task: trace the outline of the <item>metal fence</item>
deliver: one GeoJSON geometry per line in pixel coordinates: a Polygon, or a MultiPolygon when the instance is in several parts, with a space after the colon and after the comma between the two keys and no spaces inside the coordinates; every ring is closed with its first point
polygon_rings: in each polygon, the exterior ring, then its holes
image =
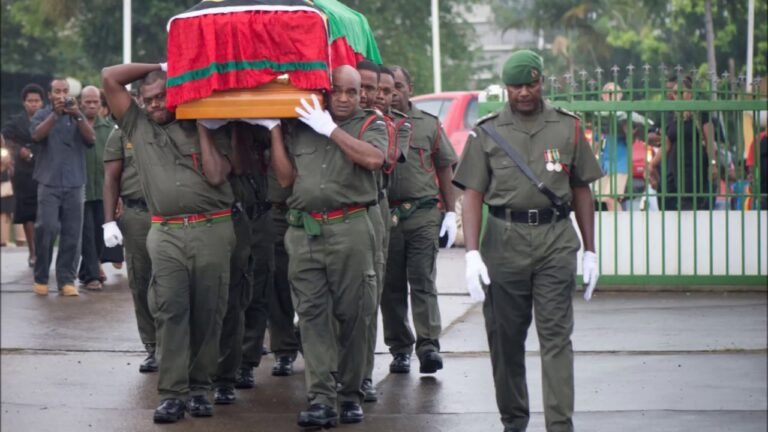
{"type": "MultiPolygon", "coordinates": [[[[547,78],[546,96],[550,103],[581,115],[583,131],[606,175],[592,186],[597,205],[596,238],[602,283],[624,285],[766,285],[768,273],[767,226],[768,193],[761,164],[760,139],[766,128],[760,126],[760,113],[768,110],[768,103],[758,78],[748,86],[743,76],[700,77],[695,70],[646,66],[640,68],[614,66],[608,70],[580,71],[574,75],[547,78]]],[[[503,101],[480,103],[480,115],[500,108],[503,101]]]]}

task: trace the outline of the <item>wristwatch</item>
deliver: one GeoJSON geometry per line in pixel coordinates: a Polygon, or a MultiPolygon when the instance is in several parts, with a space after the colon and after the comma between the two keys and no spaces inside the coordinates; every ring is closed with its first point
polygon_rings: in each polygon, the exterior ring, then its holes
{"type": "Polygon", "coordinates": [[[76,117],[76,121],[79,122],[85,119],[82,117],[76,117]]]}

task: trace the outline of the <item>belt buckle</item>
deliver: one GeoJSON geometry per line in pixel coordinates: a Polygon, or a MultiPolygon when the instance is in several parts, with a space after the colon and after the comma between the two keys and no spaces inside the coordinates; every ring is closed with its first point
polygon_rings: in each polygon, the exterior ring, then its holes
{"type": "Polygon", "coordinates": [[[528,223],[529,225],[533,225],[535,226],[539,224],[539,212],[536,208],[536,210],[528,210],[528,223]]]}
{"type": "Polygon", "coordinates": [[[182,217],[183,221],[183,226],[188,227],[189,225],[189,216],[184,216],[182,217]]]}

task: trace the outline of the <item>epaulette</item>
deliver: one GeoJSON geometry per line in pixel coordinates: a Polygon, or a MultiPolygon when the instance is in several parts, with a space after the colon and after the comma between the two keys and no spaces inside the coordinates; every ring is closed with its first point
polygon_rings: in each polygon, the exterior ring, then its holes
{"type": "Polygon", "coordinates": [[[564,109],[560,107],[554,106],[553,108],[555,111],[560,113],[574,118],[580,120],[580,118],[577,114],[570,111],[564,109]]]}
{"type": "Polygon", "coordinates": [[[422,113],[427,116],[439,120],[439,117],[435,115],[424,110],[420,110],[421,112],[422,113]]]}
{"type": "Polygon", "coordinates": [[[400,117],[404,118],[408,118],[408,115],[402,112],[392,108],[391,107],[390,112],[393,114],[400,117]]]}
{"type": "Polygon", "coordinates": [[[480,118],[476,121],[475,126],[479,125],[484,122],[493,118],[497,117],[500,113],[501,112],[497,111],[488,114],[480,118]]]}

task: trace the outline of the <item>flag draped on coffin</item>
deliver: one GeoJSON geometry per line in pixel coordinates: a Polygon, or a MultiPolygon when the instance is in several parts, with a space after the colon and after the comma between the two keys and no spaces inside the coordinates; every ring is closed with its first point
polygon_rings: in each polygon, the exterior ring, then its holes
{"type": "Polygon", "coordinates": [[[204,0],[185,12],[175,16],[168,23],[168,53],[167,108],[173,111],[180,104],[209,96],[215,91],[255,88],[287,73],[290,84],[298,89],[317,90],[330,89],[330,69],[345,64],[354,65],[364,57],[380,64],[380,57],[372,33],[365,17],[335,0],[204,0]]]}
{"type": "Polygon", "coordinates": [[[362,59],[367,59],[378,64],[382,63],[374,37],[366,17],[336,0],[315,0],[314,4],[322,10],[328,18],[331,42],[331,68],[346,64],[354,66],[362,59]]]}

